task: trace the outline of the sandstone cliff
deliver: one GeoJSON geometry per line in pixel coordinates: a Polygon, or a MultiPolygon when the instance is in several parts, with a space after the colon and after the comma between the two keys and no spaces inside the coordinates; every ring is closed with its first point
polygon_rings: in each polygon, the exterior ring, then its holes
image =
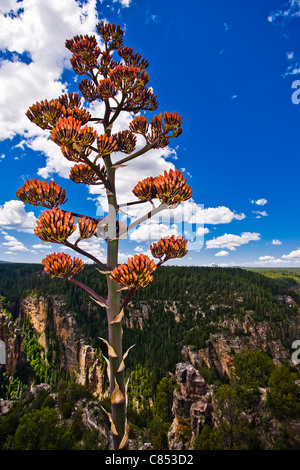
{"type": "Polygon", "coordinates": [[[124,319],[124,325],[126,328],[143,330],[147,324],[151,310],[148,304],[144,302],[140,302],[138,306],[134,307],[132,303],[129,303],[125,318],[124,319]]]}
{"type": "Polygon", "coordinates": [[[170,430],[168,434],[169,446],[171,450],[179,450],[190,449],[191,442],[201,431],[204,424],[211,422],[213,407],[213,387],[209,386],[192,364],[186,363],[179,363],[176,367],[175,377],[178,388],[174,390],[173,399],[173,405],[172,410],[174,415],[174,419],[170,430]]]}
{"type": "MultiPolygon", "coordinates": [[[[34,328],[39,334],[39,341],[45,351],[45,358],[51,343],[51,338],[48,338],[47,331],[47,326],[50,322],[54,331],[55,337],[59,344],[59,358],[62,368],[70,374],[74,376],[77,382],[88,387],[94,394],[101,395],[104,391],[104,376],[102,372],[103,366],[92,347],[86,343],[80,334],[74,317],[71,313],[66,311],[62,299],[55,297],[48,298],[31,296],[22,300],[20,310],[21,315],[28,319],[34,328]]],[[[57,351],[53,351],[53,360],[57,359],[56,358],[57,351]]]]}
{"type": "Polygon", "coordinates": [[[182,354],[183,360],[191,362],[197,368],[204,366],[215,369],[220,377],[228,377],[232,366],[234,355],[244,349],[259,350],[270,354],[275,364],[279,365],[284,364],[293,365],[291,361],[291,345],[294,340],[300,338],[300,324],[299,319],[295,317],[291,317],[288,322],[273,322],[269,321],[255,322],[251,315],[247,315],[243,318],[235,317],[227,319],[217,325],[216,329],[218,333],[210,335],[209,343],[201,349],[196,351],[192,345],[185,345],[182,349],[182,354]]]}
{"type": "Polygon", "coordinates": [[[21,332],[9,318],[6,314],[0,312],[0,341],[3,341],[5,348],[4,354],[5,356],[5,363],[1,367],[3,367],[8,375],[10,376],[14,375],[19,367],[26,363],[26,356],[24,352],[23,340],[21,332]]]}

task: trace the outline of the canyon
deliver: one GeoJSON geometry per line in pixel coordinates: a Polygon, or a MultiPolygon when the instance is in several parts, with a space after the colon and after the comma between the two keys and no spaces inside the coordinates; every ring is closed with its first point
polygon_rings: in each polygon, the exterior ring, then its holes
{"type": "MultiPolygon", "coordinates": [[[[160,363],[167,364],[166,358],[172,354],[172,366],[163,368],[164,376],[171,377],[174,388],[172,399],[173,419],[167,431],[168,446],[170,450],[192,450],[195,441],[205,425],[220,426],[215,414],[216,407],[215,378],[225,384],[229,382],[235,355],[245,349],[266,352],[276,365],[286,364],[291,367],[291,343],[300,337],[299,306],[290,295],[278,295],[278,302],[274,295],[267,297],[267,304],[262,303],[262,309],[255,311],[255,305],[264,300],[264,291],[255,295],[256,302],[252,301],[254,294],[247,285],[238,293],[232,282],[224,285],[224,294],[213,282],[207,284],[205,293],[200,297],[187,291],[181,296],[174,289],[171,294],[168,288],[161,292],[161,297],[137,298],[128,305],[123,321],[123,326],[129,346],[136,343],[130,366],[134,371],[134,364],[144,364],[148,354],[153,362],[149,364],[149,370],[160,363]]],[[[23,335],[24,328],[32,328],[41,347],[42,358],[49,364],[54,364],[77,383],[88,388],[95,398],[94,405],[82,404],[82,418],[86,426],[101,433],[107,446],[111,446],[106,414],[99,425],[96,419],[97,404],[108,398],[106,366],[100,350],[94,350],[95,336],[105,336],[101,330],[102,312],[95,313],[95,305],[75,290],[70,295],[48,293],[43,283],[43,289],[30,291],[18,297],[13,317],[8,315],[4,311],[0,312],[0,339],[6,346],[6,364],[0,366],[10,378],[27,364],[23,335]],[[97,329],[91,326],[83,330],[81,326],[90,325],[97,325],[97,329]]],[[[264,406],[266,390],[260,390],[256,412],[247,418],[261,433],[261,422],[266,412],[264,406]]],[[[137,435],[129,440],[131,448],[151,449],[151,444],[137,435]]],[[[278,422],[269,414],[269,435],[278,438],[278,422]]],[[[6,415],[11,405],[2,400],[0,414],[6,415]]],[[[132,398],[133,406],[143,400],[142,391],[132,398]]],[[[271,446],[262,432],[261,439],[266,449],[271,446]]],[[[299,432],[299,425],[297,419],[291,426],[292,431],[299,432]]],[[[154,394],[149,401],[151,409],[155,400],[154,394]]],[[[39,282],[44,283],[44,275],[38,275],[39,282]]],[[[251,279],[255,286],[256,279],[251,279]]]]}

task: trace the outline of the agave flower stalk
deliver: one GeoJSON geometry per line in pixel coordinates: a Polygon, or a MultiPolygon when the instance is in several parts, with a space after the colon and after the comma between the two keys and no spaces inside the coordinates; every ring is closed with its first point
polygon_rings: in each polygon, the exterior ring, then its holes
{"type": "Polygon", "coordinates": [[[124,354],[122,342],[122,321],[129,303],[137,289],[146,288],[153,280],[157,267],[170,259],[180,258],[187,253],[187,241],[180,237],[164,238],[150,247],[153,258],[140,254],[128,259],[127,263],[118,264],[119,241],[132,229],[167,208],[172,209],[192,197],[192,192],[181,172],[172,169],[162,175],[149,177],[139,182],[132,191],[136,199],[126,205],[140,204],[150,202],[152,206],[150,210],[126,227],[117,219],[123,205],[118,203],[118,189],[116,185],[116,171],[121,171],[124,164],[142,156],[152,148],[165,148],[172,138],[177,138],[182,132],[182,119],[176,112],[156,114],[150,122],[146,116],[137,114],[141,111],[154,112],[158,107],[157,97],[148,86],[150,76],[145,70],[150,63],[131,48],[123,45],[123,31],[120,26],[102,22],[96,27],[104,43],[102,50],[98,45],[95,36],[80,35],[66,41],[66,46],[72,54],[71,65],[76,74],[87,76],[77,85],[88,104],[101,99],[104,104],[104,114],[100,117],[93,117],[82,105],[82,101],[77,93],[68,93],[50,101],[45,100],[30,107],[26,115],[32,123],[49,132],[51,140],[61,148],[62,157],[75,163],[70,172],[70,179],[76,184],[101,185],[106,192],[108,211],[106,217],[99,219],[70,211],[63,210],[58,207],[67,202],[66,191],[54,182],[28,180],[16,193],[22,201],[48,209],[39,216],[35,232],[42,241],[55,243],[71,249],[94,262],[98,270],[97,275],[106,275],[108,291],[107,298],[74,278],[84,267],[84,262],[79,258],[72,258],[64,253],[49,254],[43,261],[44,269],[51,277],[56,276],[67,280],[86,291],[93,300],[105,310],[108,324],[108,338],[100,337],[107,352],[106,362],[110,387],[111,409],[105,411],[110,423],[115,449],[128,449],[127,388],[125,381],[125,363],[132,346],[124,354]],[[101,260],[84,248],[92,237],[101,237],[106,245],[106,260],[101,260]],[[113,127],[120,113],[125,111],[135,115],[127,129],[113,134],[113,127]],[[115,152],[127,155],[113,164],[111,156],[115,152]],[[142,135],[144,142],[141,147],[137,149],[137,135],[142,135]],[[90,127],[89,121],[101,128],[90,127]],[[120,59],[116,62],[116,53],[120,59]]]}

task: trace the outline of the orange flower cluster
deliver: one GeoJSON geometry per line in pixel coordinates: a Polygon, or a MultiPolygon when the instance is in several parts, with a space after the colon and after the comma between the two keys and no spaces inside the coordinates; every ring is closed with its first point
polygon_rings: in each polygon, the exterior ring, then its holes
{"type": "Polygon", "coordinates": [[[149,63],[147,59],[140,57],[142,56],[138,53],[133,51],[133,49],[129,47],[123,47],[125,46],[118,48],[118,53],[120,57],[124,60],[125,64],[129,66],[138,67],[142,69],[146,69],[149,65],[149,63]]]}
{"type": "Polygon", "coordinates": [[[155,111],[158,107],[159,104],[157,100],[157,95],[154,95],[150,88],[146,88],[142,89],[143,90],[136,89],[129,93],[124,103],[123,109],[131,112],[136,113],[143,110],[155,111]]]}
{"type": "Polygon", "coordinates": [[[125,65],[118,65],[109,71],[109,77],[116,87],[118,91],[129,92],[135,90],[140,90],[144,88],[149,81],[150,77],[147,72],[143,69],[125,65]]]}
{"type": "Polygon", "coordinates": [[[164,258],[163,263],[169,259],[177,258],[181,258],[189,252],[186,248],[187,244],[187,240],[182,237],[175,237],[174,235],[169,238],[163,238],[158,242],[150,245],[150,249],[152,254],[154,258],[158,258],[162,260],[163,256],[164,258]]]}
{"type": "Polygon", "coordinates": [[[94,220],[84,216],[78,220],[79,229],[80,235],[80,239],[86,239],[90,238],[97,233],[97,224],[94,220]]]}
{"type": "Polygon", "coordinates": [[[137,116],[137,117],[133,119],[133,120],[129,125],[130,130],[134,133],[137,134],[142,134],[145,138],[148,132],[149,126],[148,118],[147,118],[144,116],[137,116]]]}
{"type": "MultiPolygon", "coordinates": [[[[106,77],[109,70],[114,68],[119,64],[113,60],[111,51],[116,50],[122,46],[124,32],[120,27],[113,24],[106,24],[103,22],[97,25],[97,29],[105,44],[105,50],[101,51],[94,36],[84,35],[86,36],[78,35],[65,42],[66,47],[73,53],[72,57],[70,60],[73,70],[79,75],[85,74],[90,75],[90,72],[96,69],[104,76],[106,77]],[[100,63],[97,62],[100,56],[100,63]]],[[[91,89],[86,94],[92,99],[91,89]]],[[[81,85],[86,89],[87,82],[81,85]]],[[[92,82],[89,82],[89,89],[92,82]]]]}
{"type": "Polygon", "coordinates": [[[52,181],[40,181],[35,178],[30,180],[31,181],[26,180],[23,186],[16,192],[16,196],[22,201],[26,203],[30,203],[32,205],[47,207],[51,208],[63,204],[67,201],[66,194],[66,190],[54,182],[52,181]]]}
{"type": "Polygon", "coordinates": [[[153,183],[154,179],[153,177],[149,177],[145,179],[138,183],[132,191],[135,196],[142,200],[149,201],[150,201],[156,197],[156,189],[153,183]]]}
{"type": "Polygon", "coordinates": [[[100,134],[97,140],[97,146],[99,154],[99,156],[104,157],[102,156],[108,155],[118,149],[116,140],[112,136],[108,137],[106,133],[101,135],[100,134]]]}
{"type": "Polygon", "coordinates": [[[81,127],[82,123],[71,116],[67,118],[60,118],[51,132],[50,139],[58,145],[61,146],[62,154],[69,160],[76,161],[80,160],[80,154],[83,153],[87,157],[91,152],[90,147],[97,137],[97,132],[92,128],[88,126],[81,127]]]}
{"type": "Polygon", "coordinates": [[[147,255],[141,254],[128,259],[127,264],[122,264],[115,268],[111,273],[110,278],[119,284],[125,287],[130,288],[136,288],[145,287],[152,282],[153,278],[152,274],[156,269],[156,265],[154,261],[150,259],[147,255]]]}
{"type": "Polygon", "coordinates": [[[129,126],[130,130],[134,133],[143,135],[146,140],[147,144],[151,144],[155,143],[155,148],[161,148],[166,147],[169,143],[171,138],[175,138],[179,136],[182,132],[182,117],[175,112],[171,113],[165,112],[164,115],[164,120],[161,113],[158,115],[154,116],[150,124],[145,116],[138,116],[131,122],[129,126]],[[149,131],[150,126],[150,133],[149,131]]]}
{"type": "Polygon", "coordinates": [[[98,88],[99,97],[104,101],[105,99],[114,98],[116,95],[118,90],[117,89],[115,85],[111,80],[110,78],[106,78],[106,79],[100,81],[98,88]]]}
{"type": "Polygon", "coordinates": [[[70,212],[66,212],[56,208],[52,208],[54,209],[45,211],[40,215],[34,232],[41,240],[45,242],[64,243],[71,234],[75,231],[77,227],[74,223],[76,219],[70,212]]]}
{"type": "Polygon", "coordinates": [[[81,97],[76,93],[70,92],[72,93],[68,93],[61,95],[58,99],[58,101],[66,108],[74,109],[75,108],[81,107],[81,97]]]}
{"type": "Polygon", "coordinates": [[[78,94],[74,93],[70,93],[61,96],[57,99],[55,99],[48,101],[46,100],[33,104],[26,113],[26,115],[30,120],[41,128],[51,130],[53,129],[60,118],[68,117],[70,116],[81,122],[82,125],[87,123],[91,117],[90,113],[83,108],[81,108],[81,100],[78,94]]]}
{"type": "Polygon", "coordinates": [[[87,79],[83,79],[85,80],[80,81],[78,85],[78,87],[82,94],[85,99],[89,102],[95,101],[95,100],[100,98],[100,95],[96,86],[93,82],[87,79]]]}
{"type": "Polygon", "coordinates": [[[52,129],[61,115],[62,115],[61,110],[62,107],[58,101],[54,100],[49,101],[45,100],[46,101],[37,102],[30,107],[26,114],[26,115],[30,120],[32,122],[38,126],[43,129],[52,129]]]}
{"type": "Polygon", "coordinates": [[[164,131],[169,132],[173,131],[173,133],[172,137],[178,137],[182,132],[181,126],[182,124],[182,117],[178,115],[178,112],[174,112],[170,113],[166,112],[164,114],[164,131]]]}
{"type": "Polygon", "coordinates": [[[112,69],[118,65],[118,63],[113,60],[112,55],[108,51],[104,51],[101,56],[100,63],[98,68],[101,74],[105,76],[108,72],[111,68],[112,69]]]}
{"type": "Polygon", "coordinates": [[[165,170],[164,174],[154,178],[150,177],[143,180],[136,185],[132,191],[135,196],[142,200],[150,201],[156,197],[162,202],[170,206],[176,205],[191,198],[192,196],[192,191],[189,185],[186,184],[186,179],[182,173],[176,169],[174,170],[170,169],[169,173],[165,170]]]}
{"type": "MultiPolygon", "coordinates": [[[[74,183],[78,184],[95,185],[102,184],[98,176],[88,164],[84,163],[80,163],[74,165],[71,169],[69,177],[74,183]]],[[[97,167],[102,174],[105,179],[106,176],[106,167],[98,165],[97,167]]]]}
{"type": "Polygon", "coordinates": [[[54,253],[52,254],[48,254],[42,261],[43,266],[45,271],[52,277],[70,277],[78,273],[84,268],[84,263],[81,259],[73,257],[73,261],[70,255],[63,253],[54,253]]]}
{"type": "Polygon", "coordinates": [[[79,75],[87,74],[91,70],[97,65],[97,60],[101,52],[100,48],[98,47],[97,42],[95,36],[79,35],[70,40],[67,40],[65,44],[67,49],[69,49],[73,54],[71,60],[71,64],[74,71],[79,75]]]}
{"type": "Polygon", "coordinates": [[[117,145],[117,150],[126,153],[124,154],[129,154],[133,152],[135,150],[136,146],[137,139],[135,135],[130,131],[129,130],[125,130],[119,132],[113,136],[116,141],[117,145]]]}
{"type": "Polygon", "coordinates": [[[146,67],[137,67],[129,65],[123,65],[119,64],[107,71],[107,77],[100,81],[98,87],[98,92],[102,100],[113,98],[115,97],[118,91],[122,91],[123,96],[125,97],[122,109],[128,111],[132,111],[135,113],[143,109],[154,110],[158,107],[157,97],[153,94],[151,89],[146,87],[150,77],[144,69],[146,67]]]}
{"type": "Polygon", "coordinates": [[[157,193],[156,197],[162,202],[170,206],[176,205],[189,199],[192,197],[192,190],[190,186],[186,184],[186,179],[182,173],[176,169],[174,170],[170,169],[169,172],[165,171],[163,176],[161,175],[155,178],[153,183],[155,187],[157,193]]]}
{"type": "Polygon", "coordinates": [[[121,47],[123,43],[123,40],[124,32],[119,25],[104,23],[105,22],[100,22],[97,26],[97,31],[104,41],[106,46],[106,50],[108,50],[117,49],[121,47]]]}
{"type": "Polygon", "coordinates": [[[103,100],[116,97],[118,91],[122,91],[123,99],[123,104],[122,109],[136,113],[142,110],[148,110],[152,111],[158,108],[158,104],[157,97],[153,93],[151,89],[146,87],[150,78],[145,70],[150,63],[138,53],[133,51],[133,49],[128,47],[123,47],[123,38],[124,32],[119,25],[102,23],[97,24],[97,29],[105,44],[105,48],[102,52],[97,44],[95,36],[76,36],[72,39],[66,41],[66,46],[72,53],[71,64],[74,71],[80,75],[84,74],[96,76],[100,73],[104,78],[97,83],[92,80],[85,79],[80,82],[79,88],[87,101],[91,102],[99,98],[103,100]],[[120,61],[113,60],[113,51],[117,51],[121,59],[120,61]]]}

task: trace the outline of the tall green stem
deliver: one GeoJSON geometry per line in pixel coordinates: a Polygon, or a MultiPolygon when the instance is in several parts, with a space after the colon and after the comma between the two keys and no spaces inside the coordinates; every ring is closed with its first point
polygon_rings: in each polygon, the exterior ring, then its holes
{"type": "MultiPolygon", "coordinates": [[[[122,333],[122,326],[121,322],[111,323],[120,312],[120,301],[121,293],[117,291],[121,288],[112,280],[107,276],[108,288],[107,311],[109,342],[117,357],[109,356],[110,370],[110,395],[113,396],[116,386],[118,387],[125,400],[118,402],[111,400],[111,411],[112,419],[118,433],[118,435],[113,435],[114,443],[114,448],[117,450],[125,433],[126,416],[125,389],[124,370],[118,372],[119,367],[123,358],[122,333]]],[[[107,258],[107,263],[112,271],[118,264],[118,256],[119,242],[116,235],[117,209],[117,200],[115,192],[115,170],[112,166],[109,155],[105,160],[108,178],[113,191],[109,191],[107,196],[109,205],[108,214],[107,258]]]]}

